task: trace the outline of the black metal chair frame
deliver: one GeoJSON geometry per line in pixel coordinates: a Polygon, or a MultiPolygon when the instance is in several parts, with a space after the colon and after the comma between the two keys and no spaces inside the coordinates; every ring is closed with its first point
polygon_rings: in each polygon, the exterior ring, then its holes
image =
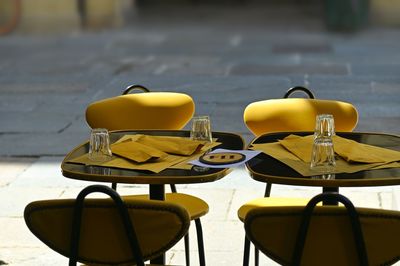
{"type": "Polygon", "coordinates": [[[293,265],[300,265],[306,240],[308,230],[313,211],[318,203],[324,201],[334,201],[342,203],[345,207],[347,211],[350,221],[352,227],[353,235],[359,260],[359,264],[364,266],[368,265],[368,258],[367,254],[363,235],[361,225],[358,214],[356,209],[350,200],[346,197],[340,194],[333,192],[328,192],[319,194],[314,197],[309,201],[304,210],[303,216],[296,241],[295,247],[292,258],[293,265]]]}
{"type": "MultiPolygon", "coordinates": [[[[312,198],[305,207],[302,216],[302,218],[295,244],[292,256],[292,265],[296,266],[300,265],[307,236],[308,229],[313,212],[317,204],[322,201],[339,202],[343,204],[347,211],[351,224],[357,252],[359,260],[359,264],[363,266],[368,266],[368,258],[365,244],[360,221],[356,208],[354,206],[348,198],[338,193],[334,192],[326,192],[317,195],[312,198]]],[[[244,252],[244,260],[248,263],[243,265],[248,265],[249,257],[249,252],[244,252]]],[[[247,246],[249,247],[249,243],[247,246]]]]}
{"type": "Polygon", "coordinates": [[[285,94],[284,94],[283,98],[289,98],[290,95],[297,91],[300,91],[304,93],[311,99],[315,99],[315,97],[313,93],[308,88],[300,86],[294,86],[296,87],[289,88],[285,94]]]}
{"type": "Polygon", "coordinates": [[[78,195],[76,201],[74,208],[74,213],[72,227],[70,249],[70,254],[69,265],[72,266],[77,264],[78,258],[80,235],[80,231],[82,220],[82,214],[84,207],[84,200],[86,196],[94,192],[98,192],[106,194],[112,198],[121,217],[132,252],[133,255],[138,266],[144,266],[143,256],[140,248],[136,233],[126,207],[124,203],[118,193],[113,189],[103,185],[91,185],[82,190],[78,195]]]}

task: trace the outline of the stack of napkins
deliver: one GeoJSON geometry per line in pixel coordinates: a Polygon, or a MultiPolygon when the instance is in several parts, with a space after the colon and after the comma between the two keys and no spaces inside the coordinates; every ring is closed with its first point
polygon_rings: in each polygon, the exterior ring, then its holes
{"type": "MultiPolygon", "coordinates": [[[[335,173],[352,173],[369,169],[400,167],[400,152],[357,142],[337,136],[333,137],[334,148],[336,155],[336,164],[335,173]]],[[[312,135],[303,137],[295,135],[290,135],[285,138],[274,143],[257,144],[253,144],[251,149],[256,150],[260,150],[280,161],[286,164],[304,176],[312,176],[318,174],[309,168],[314,137],[312,135]]]]}
{"type": "Polygon", "coordinates": [[[206,151],[221,144],[215,140],[211,143],[204,141],[196,141],[183,137],[153,136],[137,134],[139,135],[126,135],[111,145],[111,150],[113,154],[111,160],[104,162],[95,162],[90,160],[86,154],[68,161],[71,163],[79,163],[89,165],[94,165],[127,169],[140,170],[146,170],[157,173],[167,168],[190,169],[192,166],[186,163],[200,156],[206,151]]]}

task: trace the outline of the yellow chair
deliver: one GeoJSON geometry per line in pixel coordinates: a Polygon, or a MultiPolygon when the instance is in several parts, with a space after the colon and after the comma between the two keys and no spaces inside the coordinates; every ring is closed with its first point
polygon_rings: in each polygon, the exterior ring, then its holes
{"type": "MultiPolygon", "coordinates": [[[[131,85],[126,88],[122,95],[98,101],[90,104],[86,110],[86,121],[91,128],[105,128],[109,130],[136,130],[143,129],[178,130],[183,128],[190,120],[194,113],[195,107],[193,99],[187,94],[171,92],[151,92],[143,86],[139,85],[131,85]],[[144,93],[128,94],[133,90],[139,90],[144,93]]],[[[205,259],[203,238],[200,218],[209,212],[209,207],[207,203],[200,198],[182,193],[177,193],[175,185],[171,184],[172,193],[165,194],[165,201],[181,205],[188,211],[191,219],[195,221],[197,237],[200,265],[205,265],[205,259]]],[[[189,253],[189,235],[185,235],[185,253],[187,266],[190,264],[189,253]]],[[[133,195],[129,198],[144,199],[148,199],[149,195],[133,195]]],[[[116,183],[112,183],[112,187],[116,190],[116,183]]]]}
{"type": "MultiPolygon", "coordinates": [[[[245,108],[243,116],[244,122],[250,131],[257,137],[265,133],[282,132],[314,131],[315,127],[315,119],[318,114],[333,114],[335,123],[335,130],[339,132],[350,132],[356,127],[358,120],[358,113],[356,109],[352,104],[340,101],[332,100],[315,99],[314,95],[309,89],[298,86],[289,89],[285,94],[283,99],[273,99],[254,102],[250,104],[245,108]],[[287,98],[299,91],[306,94],[309,98],[287,98]]],[[[270,196],[272,184],[267,182],[264,197],[255,199],[245,204],[239,209],[238,214],[239,218],[243,221],[247,212],[252,206],[279,205],[289,204],[293,205],[304,205],[309,200],[300,198],[294,199],[279,198],[275,199],[267,198],[270,196]]],[[[245,249],[249,250],[249,243],[247,239],[245,241],[245,249]]],[[[258,265],[258,253],[257,250],[255,254],[256,265],[258,265]]]]}
{"type": "MultiPolygon", "coordinates": [[[[243,116],[244,123],[253,134],[257,137],[265,133],[282,132],[289,132],[308,131],[313,132],[315,128],[315,119],[318,114],[333,114],[335,125],[335,131],[340,132],[350,132],[356,127],[358,120],[358,113],[356,109],[352,104],[340,101],[330,100],[314,99],[314,94],[306,88],[297,86],[290,89],[285,94],[283,99],[274,99],[259,101],[251,103],[245,108],[243,116]],[[307,94],[309,98],[286,98],[297,91],[301,91],[307,94]]],[[[265,192],[265,196],[270,196],[271,184],[267,183],[265,192]]]]}
{"type": "Polygon", "coordinates": [[[246,235],[257,248],[270,258],[282,265],[368,265],[391,265],[400,259],[400,251],[398,243],[400,236],[400,212],[396,211],[377,209],[357,208],[345,197],[336,193],[326,193],[315,196],[306,206],[272,206],[256,207],[248,211],[244,221],[246,235]],[[334,200],[344,204],[340,206],[315,206],[321,200],[334,200]]]}
{"type": "Polygon", "coordinates": [[[183,207],[163,201],[141,200],[121,198],[115,190],[103,185],[92,185],[82,190],[76,199],[62,199],[35,201],[26,206],[24,214],[25,222],[32,233],[53,250],[69,258],[69,265],[74,265],[78,262],[90,265],[144,265],[144,261],[158,257],[172,247],[187,233],[190,222],[189,214],[183,207]],[[86,196],[94,192],[104,193],[113,198],[95,198],[85,199],[86,196]]]}

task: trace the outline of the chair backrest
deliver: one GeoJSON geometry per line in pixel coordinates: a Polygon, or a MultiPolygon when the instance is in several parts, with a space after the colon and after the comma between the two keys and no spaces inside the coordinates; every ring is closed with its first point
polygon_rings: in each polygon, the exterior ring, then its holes
{"type": "MultiPolygon", "coordinates": [[[[102,198],[78,199],[84,191],[82,191],[77,199],[65,199],[36,201],[29,204],[25,207],[24,217],[27,225],[31,232],[43,242],[58,253],[70,258],[74,256],[74,239],[77,233],[77,261],[88,264],[127,265],[138,264],[137,258],[140,253],[144,261],[156,257],[165,252],[178,242],[188,231],[190,219],[186,210],[180,206],[162,201],[142,200],[125,200],[123,209],[127,210],[128,220],[132,221],[133,234],[140,246],[139,253],[132,250],[132,238],[128,238],[130,229],[126,229],[125,224],[115,203],[110,198],[102,198]],[[79,201],[83,202],[83,210],[81,218],[73,219],[78,217],[76,208],[79,201]]],[[[100,186],[107,190],[112,190],[108,187],[100,186]]],[[[94,192],[100,191],[96,188],[94,192]]]]}
{"type": "Polygon", "coordinates": [[[131,94],[126,94],[101,100],[90,104],[86,110],[86,121],[91,128],[106,128],[110,130],[135,129],[154,129],[175,130],[182,129],[190,120],[194,113],[195,107],[193,99],[188,95],[183,93],[169,92],[151,92],[147,92],[131,94]]]}
{"type": "Polygon", "coordinates": [[[304,131],[314,131],[315,125],[315,119],[318,114],[332,114],[335,119],[335,131],[350,132],[356,127],[358,120],[358,114],[356,109],[352,104],[340,101],[332,100],[313,99],[301,98],[284,98],[282,99],[270,99],[251,103],[245,108],[243,116],[244,122],[250,131],[256,136],[258,136],[266,133],[281,132],[304,131]]]}
{"type": "MultiPolygon", "coordinates": [[[[283,265],[388,265],[400,260],[400,249],[398,243],[400,236],[400,212],[380,209],[357,208],[355,213],[359,220],[361,237],[355,237],[356,232],[349,216],[348,210],[343,206],[317,206],[312,209],[310,223],[306,225],[305,242],[301,243],[299,235],[304,221],[306,207],[296,206],[286,206],[278,207],[262,207],[251,210],[245,217],[245,225],[246,235],[254,244],[257,248],[270,258],[283,265]],[[360,259],[361,255],[359,250],[360,242],[364,243],[364,247],[367,255],[365,260],[360,259]],[[296,253],[300,255],[300,262],[296,263],[296,253]]],[[[363,249],[363,244],[361,245],[361,254],[363,249]]]]}

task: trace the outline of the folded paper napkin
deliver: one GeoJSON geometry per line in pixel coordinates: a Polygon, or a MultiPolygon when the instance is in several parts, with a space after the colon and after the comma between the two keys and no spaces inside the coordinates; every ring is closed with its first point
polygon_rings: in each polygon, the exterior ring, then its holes
{"type": "MultiPolygon", "coordinates": [[[[346,139],[338,136],[334,136],[333,139],[335,153],[337,154],[348,162],[361,163],[388,163],[398,161],[400,161],[400,152],[392,150],[356,142],[352,140],[346,139]]],[[[283,140],[279,140],[279,143],[292,153],[299,157],[303,161],[309,163],[311,158],[311,154],[313,141],[313,135],[302,137],[294,135],[290,135],[283,140]]]]}
{"type": "Polygon", "coordinates": [[[137,163],[129,159],[125,159],[125,158],[113,155],[110,161],[102,162],[98,162],[92,161],[88,158],[88,154],[83,154],[83,155],[75,158],[68,161],[70,163],[75,163],[88,165],[92,165],[106,167],[125,169],[138,170],[146,170],[154,173],[158,173],[171,166],[179,163],[186,158],[179,156],[169,155],[161,160],[148,161],[144,163],[137,163]]]}
{"type": "Polygon", "coordinates": [[[150,159],[154,160],[164,158],[169,155],[159,150],[143,144],[136,142],[127,140],[122,142],[115,143],[111,145],[111,149],[112,153],[117,155],[134,161],[138,163],[142,163],[150,160],[150,159]]]}
{"type": "Polygon", "coordinates": [[[295,135],[290,135],[288,136],[282,140],[277,141],[282,145],[282,146],[295,155],[303,161],[309,163],[310,163],[311,159],[312,146],[313,144],[314,136],[312,135],[303,137],[295,135]]]}
{"type": "Polygon", "coordinates": [[[156,173],[158,173],[167,168],[182,169],[189,169],[193,166],[187,163],[187,162],[197,158],[206,151],[221,144],[215,140],[211,143],[203,141],[195,141],[188,138],[181,137],[151,136],[138,134],[136,135],[125,135],[110,146],[113,154],[112,158],[106,162],[95,162],[88,159],[88,153],[70,160],[67,162],[91,165],[96,165],[106,167],[137,170],[147,170],[156,173]]]}
{"type": "Polygon", "coordinates": [[[349,162],[372,163],[389,163],[393,162],[400,161],[400,152],[393,150],[375,146],[359,143],[355,141],[335,136],[333,140],[334,140],[334,149],[337,154],[349,162]]]}
{"type": "MultiPolygon", "coordinates": [[[[398,167],[400,167],[400,152],[392,150],[360,143],[337,136],[333,137],[335,152],[339,155],[336,159],[336,165],[334,173],[352,173],[365,170],[398,167]]],[[[295,135],[289,135],[289,136],[277,142],[269,143],[253,144],[251,149],[256,150],[261,150],[266,154],[284,163],[304,176],[311,176],[320,174],[309,168],[313,141],[314,136],[307,136],[303,137],[295,135]]]]}
{"type": "Polygon", "coordinates": [[[191,140],[188,138],[181,137],[159,136],[154,136],[138,134],[139,135],[126,135],[117,142],[124,142],[129,139],[138,143],[145,145],[166,153],[180,155],[187,155],[185,156],[191,155],[197,151],[199,151],[203,146],[208,143],[205,141],[201,141],[191,140]]]}

